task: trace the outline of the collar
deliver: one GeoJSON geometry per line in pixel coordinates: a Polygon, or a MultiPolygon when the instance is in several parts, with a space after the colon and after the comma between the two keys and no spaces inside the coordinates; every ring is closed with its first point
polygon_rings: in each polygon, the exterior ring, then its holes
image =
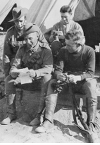
{"type": "Polygon", "coordinates": [[[38,41],[35,47],[34,45],[34,47],[27,50],[27,52],[31,51],[32,52],[40,52],[41,50],[41,46],[39,42],[38,41]]]}

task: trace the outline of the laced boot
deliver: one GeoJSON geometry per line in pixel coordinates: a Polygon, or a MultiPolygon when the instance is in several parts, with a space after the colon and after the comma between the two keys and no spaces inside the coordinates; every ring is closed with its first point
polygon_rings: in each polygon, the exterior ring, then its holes
{"type": "Polygon", "coordinates": [[[3,125],[7,125],[11,123],[11,122],[17,118],[16,114],[16,110],[15,99],[15,95],[9,95],[7,98],[7,113],[5,119],[0,123],[3,125]]]}
{"type": "Polygon", "coordinates": [[[51,94],[53,95],[48,95],[46,98],[45,102],[46,104],[45,110],[44,114],[45,112],[44,118],[45,118],[43,123],[38,127],[35,129],[36,132],[41,133],[45,132],[49,130],[50,130],[53,125],[53,115],[55,110],[57,99],[57,94],[51,94]]]}

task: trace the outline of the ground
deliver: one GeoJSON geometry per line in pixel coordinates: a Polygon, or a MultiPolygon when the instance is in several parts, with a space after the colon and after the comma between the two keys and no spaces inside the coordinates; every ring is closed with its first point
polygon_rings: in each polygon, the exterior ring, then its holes
{"type": "MultiPolygon", "coordinates": [[[[17,108],[17,120],[16,120],[9,125],[0,125],[0,143],[87,143],[88,141],[83,135],[79,129],[75,126],[72,113],[72,107],[70,95],[65,95],[66,90],[59,95],[59,98],[57,104],[56,110],[54,116],[54,125],[49,131],[45,133],[39,134],[34,131],[36,127],[35,125],[34,127],[29,125],[30,121],[35,117],[38,106],[38,105],[40,94],[39,92],[25,91],[24,89],[23,94],[23,98],[21,99],[19,93],[20,95],[20,91],[17,91],[16,110],[17,108]]],[[[0,121],[5,117],[6,111],[6,100],[4,97],[0,96],[0,121]]],[[[3,78],[2,67],[0,67],[0,84],[1,95],[3,95],[3,87],[4,89],[3,78]]],[[[1,35],[0,38],[1,49],[0,50],[0,65],[2,61],[2,49],[4,37],[4,35],[1,35]]],[[[99,83],[98,85],[98,109],[97,111],[98,117],[100,120],[100,112],[99,89],[99,83]]],[[[98,135],[100,139],[100,132],[98,132],[98,135]]],[[[98,76],[99,72],[99,70],[97,73],[98,76]]]]}

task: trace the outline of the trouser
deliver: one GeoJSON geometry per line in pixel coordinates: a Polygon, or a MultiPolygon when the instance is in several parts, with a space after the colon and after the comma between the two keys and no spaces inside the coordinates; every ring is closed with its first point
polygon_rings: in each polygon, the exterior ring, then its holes
{"type": "Polygon", "coordinates": [[[88,79],[87,81],[83,80],[85,81],[78,82],[78,83],[73,85],[72,88],[73,93],[80,93],[86,95],[86,101],[87,115],[87,123],[89,126],[90,122],[93,122],[94,123],[96,115],[97,106],[97,102],[96,87],[97,81],[94,79],[88,79]]]}
{"type": "MultiPolygon", "coordinates": [[[[85,80],[83,81],[78,82],[77,84],[73,84],[72,87],[73,94],[74,93],[79,93],[83,94],[87,96],[88,103],[87,108],[88,111],[87,112],[89,122],[92,122],[90,121],[94,122],[96,116],[97,102],[96,87],[97,82],[96,81],[95,79],[90,79],[86,81],[85,80]]],[[[52,84],[56,82],[56,81],[57,80],[53,79],[49,82],[47,94],[45,102],[46,102],[45,117],[47,119],[52,122],[53,120],[53,116],[55,109],[57,101],[57,98],[58,94],[56,93],[54,93],[54,91],[52,87],[52,84]]]]}
{"type": "MultiPolygon", "coordinates": [[[[11,107],[9,106],[13,106],[11,108],[12,112],[15,112],[15,104],[16,94],[15,96],[16,92],[16,86],[14,85],[15,79],[13,79],[10,75],[6,77],[5,82],[5,93],[7,97],[7,103],[9,109],[11,107]]],[[[38,112],[41,112],[42,108],[43,110],[44,104],[44,95],[45,95],[48,83],[48,82],[51,78],[51,74],[47,74],[49,75],[46,75],[39,80],[37,80],[39,82],[40,81],[40,83],[39,83],[41,88],[41,95],[40,99],[39,108],[38,112]]],[[[33,91],[35,87],[35,91],[37,86],[38,87],[37,85],[36,87],[36,80],[35,82],[33,80],[33,91]]],[[[8,110],[9,114],[10,112],[8,108],[8,110]]],[[[19,85],[22,86],[24,85],[19,85]]]]}

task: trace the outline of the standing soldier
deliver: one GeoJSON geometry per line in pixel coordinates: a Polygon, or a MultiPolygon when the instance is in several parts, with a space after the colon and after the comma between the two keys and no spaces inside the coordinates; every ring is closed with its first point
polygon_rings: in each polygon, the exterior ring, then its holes
{"type": "Polygon", "coordinates": [[[25,8],[19,7],[15,7],[14,9],[13,7],[12,13],[13,19],[8,22],[14,22],[15,24],[15,25],[8,29],[4,42],[3,58],[3,66],[5,77],[9,75],[9,72],[15,56],[17,51],[19,48],[23,43],[24,42],[21,42],[17,41],[17,38],[22,34],[23,28],[24,25],[26,21],[26,17],[28,10],[25,8]]]}

